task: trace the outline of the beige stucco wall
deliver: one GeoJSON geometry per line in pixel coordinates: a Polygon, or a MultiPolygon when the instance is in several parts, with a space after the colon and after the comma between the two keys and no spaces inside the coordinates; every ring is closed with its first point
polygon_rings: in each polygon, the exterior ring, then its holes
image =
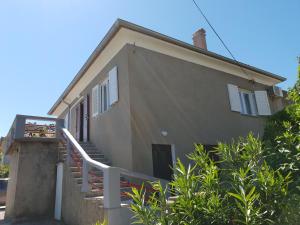
{"type": "MultiPolygon", "coordinates": [[[[215,144],[219,141],[229,141],[233,138],[246,135],[251,131],[258,135],[262,135],[264,127],[265,117],[246,116],[236,112],[231,112],[227,86],[228,83],[233,84],[245,89],[252,90],[263,90],[268,87],[257,83],[253,84],[246,79],[232,75],[206,67],[147,50],[142,48],[131,46],[129,53],[129,71],[132,133],[133,155],[133,166],[134,170],[147,173],[151,175],[153,171],[152,164],[152,148],[151,144],[175,144],[176,157],[180,158],[187,164],[186,154],[193,151],[193,143],[211,144],[215,144]],[[166,138],[161,135],[162,130],[169,132],[166,138]]],[[[269,104],[273,107],[271,99],[269,104]]]]}
{"type": "Polygon", "coordinates": [[[20,142],[16,147],[11,156],[9,180],[8,186],[7,203],[5,218],[16,219],[25,219],[42,217],[53,218],[55,195],[56,172],[57,150],[57,142],[45,142],[31,141],[29,142],[20,142]]]}
{"type": "MultiPolygon", "coordinates": [[[[197,64],[189,62],[132,45],[127,44],[104,68],[79,96],[83,96],[87,94],[91,95],[92,88],[106,78],[108,71],[116,65],[118,69],[119,89],[119,101],[106,112],[96,117],[90,117],[90,141],[116,166],[146,173],[152,176],[152,153],[151,144],[174,144],[176,156],[182,159],[187,164],[186,154],[192,151],[194,143],[215,144],[219,141],[228,141],[239,136],[245,136],[250,130],[261,137],[264,127],[265,117],[246,116],[230,110],[227,84],[231,83],[248,90],[266,90],[267,86],[257,83],[253,83],[243,78],[197,64]],[[161,135],[162,130],[169,132],[166,138],[161,135]]],[[[269,99],[272,111],[276,111],[282,105],[278,99],[269,99]]],[[[75,109],[74,104],[71,121],[73,134],[75,137],[75,109]]],[[[79,103],[78,99],[73,102],[79,103]]]]}
{"type": "MultiPolygon", "coordinates": [[[[126,46],[120,50],[104,68],[102,71],[97,71],[98,75],[93,80],[81,94],[83,96],[89,94],[90,98],[90,106],[92,103],[92,89],[96,84],[100,84],[108,76],[108,72],[116,65],[118,69],[119,99],[119,101],[112,106],[109,110],[95,117],[94,118],[90,112],[90,140],[105,156],[112,164],[112,165],[128,169],[132,169],[132,155],[130,113],[128,70],[128,54],[127,46],[126,46]]],[[[76,116],[74,104],[75,102],[77,105],[81,102],[77,100],[71,105],[72,110],[71,115],[71,132],[75,137],[75,124],[76,116]]],[[[63,118],[67,111],[65,111],[59,118],[63,118]]]]}

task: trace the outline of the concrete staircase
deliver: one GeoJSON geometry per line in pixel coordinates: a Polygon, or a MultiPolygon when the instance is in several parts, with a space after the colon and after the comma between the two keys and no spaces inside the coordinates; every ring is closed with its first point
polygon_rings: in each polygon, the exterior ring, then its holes
{"type": "MultiPolygon", "coordinates": [[[[85,195],[85,200],[98,201],[103,202],[103,175],[101,171],[93,168],[89,172],[90,180],[89,178],[90,189],[85,195]]],[[[94,160],[110,166],[111,164],[105,157],[103,153],[98,150],[92,143],[88,142],[78,142],[81,146],[90,157],[94,160]]],[[[74,157],[73,162],[69,167],[72,177],[77,183],[79,188],[81,189],[82,179],[82,164],[78,162],[74,162],[74,157]]],[[[65,144],[61,144],[59,148],[60,156],[59,154],[60,161],[65,161],[67,156],[66,148],[65,144]]],[[[121,187],[121,193],[131,192],[131,187],[126,187],[121,187]]],[[[129,197],[123,194],[121,197],[122,202],[127,202],[128,204],[129,197]]],[[[125,183],[129,181],[125,177],[121,177],[119,181],[125,183]]],[[[78,161],[81,157],[80,155],[73,152],[73,156],[78,157],[78,161]]]]}
{"type": "MultiPolygon", "coordinates": [[[[90,177],[89,182],[91,187],[89,191],[85,195],[85,200],[98,201],[102,203],[103,199],[103,175],[101,171],[93,168],[89,172],[90,177]]],[[[77,152],[72,152],[72,162],[69,168],[73,178],[76,182],[80,190],[81,189],[82,179],[82,163],[79,161],[83,159],[81,157],[77,152]]],[[[88,142],[80,142],[79,144],[92,159],[107,165],[111,165],[111,163],[105,158],[103,153],[98,150],[92,143],[88,142]]],[[[60,152],[60,161],[65,161],[67,157],[66,146],[65,144],[61,144],[59,148],[60,152]]]]}
{"type": "MultiPolygon", "coordinates": [[[[131,192],[132,187],[141,187],[141,181],[134,175],[129,177],[127,173],[119,175],[120,183],[120,207],[110,208],[105,207],[104,199],[103,180],[103,172],[99,169],[95,169],[98,167],[90,167],[88,170],[88,179],[89,189],[86,193],[82,191],[82,186],[83,178],[82,174],[83,168],[82,157],[78,151],[71,150],[71,158],[69,163],[67,163],[67,148],[66,144],[63,140],[59,146],[59,153],[58,158],[60,162],[64,162],[64,175],[63,192],[64,194],[62,207],[63,215],[63,219],[67,224],[78,225],[88,225],[93,224],[97,221],[103,221],[104,218],[114,221],[116,219],[122,221],[121,223],[112,222],[111,224],[122,224],[126,225],[131,224],[130,219],[133,215],[129,209],[129,206],[132,200],[126,193],[131,192]]],[[[112,164],[105,158],[103,153],[96,148],[91,142],[84,143],[80,142],[82,149],[94,160],[109,166],[112,164]]]]}

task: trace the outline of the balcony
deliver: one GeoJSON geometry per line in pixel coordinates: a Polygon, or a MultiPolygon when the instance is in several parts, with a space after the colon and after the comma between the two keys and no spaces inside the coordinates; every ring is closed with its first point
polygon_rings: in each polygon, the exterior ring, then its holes
{"type": "Polygon", "coordinates": [[[15,119],[4,141],[3,148],[3,153],[6,154],[8,153],[15,142],[22,141],[58,141],[60,137],[60,130],[64,125],[64,121],[61,119],[46,117],[33,116],[23,115],[16,115],[15,119]]]}

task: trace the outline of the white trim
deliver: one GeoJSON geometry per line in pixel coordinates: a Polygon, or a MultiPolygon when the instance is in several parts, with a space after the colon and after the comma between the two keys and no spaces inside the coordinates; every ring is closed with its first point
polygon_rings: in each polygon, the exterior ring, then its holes
{"type": "Polygon", "coordinates": [[[231,84],[227,84],[229,99],[231,110],[231,111],[240,112],[242,111],[241,103],[240,99],[240,95],[238,86],[231,84]]]}
{"type": "Polygon", "coordinates": [[[110,70],[108,75],[109,83],[109,105],[111,106],[117,102],[118,100],[118,72],[117,65],[110,70]]]}
{"type": "Polygon", "coordinates": [[[171,151],[172,157],[173,167],[175,167],[177,162],[176,157],[176,149],[175,144],[171,144],[171,151]]]}
{"type": "MultiPolygon", "coordinates": [[[[84,90],[115,55],[127,44],[134,44],[137,46],[141,47],[170,56],[190,62],[201,65],[230,74],[247,79],[252,79],[259,83],[271,86],[281,82],[279,80],[244,68],[248,76],[241,71],[240,67],[231,63],[208,56],[191,50],[150,36],[142,33],[130,30],[122,27],[110,41],[101,53],[87,69],[85,73],[77,83],[66,96],[65,98],[72,101],[80,93],[84,90]]],[[[66,108],[66,104],[59,104],[52,114],[58,116],[62,114],[66,108]]]]}
{"type": "Polygon", "coordinates": [[[251,115],[256,116],[258,112],[257,111],[256,101],[255,99],[254,92],[252,91],[247,90],[243,89],[239,89],[239,94],[241,105],[241,113],[247,115],[251,115]],[[244,94],[248,94],[249,98],[249,102],[250,106],[251,114],[248,113],[246,108],[247,108],[245,100],[245,98],[244,94]]]}
{"type": "Polygon", "coordinates": [[[99,111],[99,86],[98,84],[96,85],[92,88],[91,102],[92,108],[91,106],[92,110],[92,117],[96,117],[98,115],[99,111]]]}
{"type": "Polygon", "coordinates": [[[269,103],[268,96],[266,91],[254,91],[257,105],[258,114],[264,116],[271,115],[271,111],[269,103]]]}
{"type": "Polygon", "coordinates": [[[109,80],[107,77],[105,80],[104,79],[100,85],[101,87],[101,96],[100,94],[101,102],[101,113],[103,113],[109,110],[110,104],[109,105],[110,99],[110,97],[109,92],[110,94],[109,87],[109,80]],[[105,100],[104,91],[104,86],[106,89],[106,98],[105,100]],[[104,105],[105,107],[104,103],[106,100],[106,108],[104,111],[104,105]]]}

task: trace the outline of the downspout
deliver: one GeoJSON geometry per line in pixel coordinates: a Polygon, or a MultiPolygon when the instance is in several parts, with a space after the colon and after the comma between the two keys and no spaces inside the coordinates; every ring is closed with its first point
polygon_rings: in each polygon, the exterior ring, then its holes
{"type": "Polygon", "coordinates": [[[70,106],[71,104],[67,102],[63,99],[62,98],[62,102],[64,102],[68,107],[68,127],[67,128],[70,132],[70,118],[71,120],[70,116],[71,110],[70,111],[71,107],[70,106]]]}

